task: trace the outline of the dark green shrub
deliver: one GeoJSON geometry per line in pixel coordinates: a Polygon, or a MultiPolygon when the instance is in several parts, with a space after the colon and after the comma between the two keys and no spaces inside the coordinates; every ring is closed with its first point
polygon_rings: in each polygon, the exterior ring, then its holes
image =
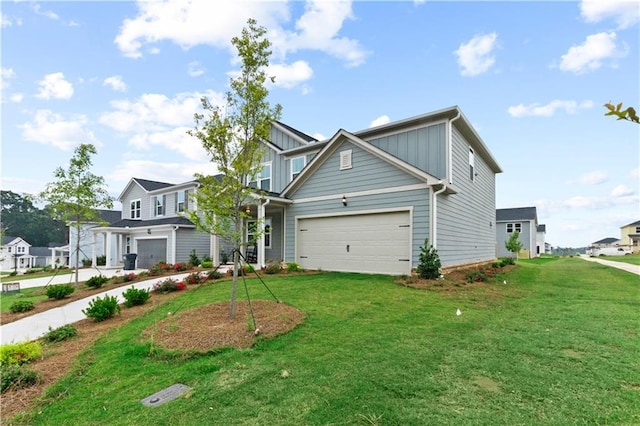
{"type": "Polygon", "coordinates": [[[210,280],[216,280],[222,278],[223,274],[216,270],[212,270],[207,273],[207,279],[210,280]]]}
{"type": "Polygon", "coordinates": [[[288,263],[286,268],[287,270],[287,272],[299,272],[302,270],[299,264],[298,264],[294,262],[290,262],[292,263],[288,263]]]}
{"type": "Polygon", "coordinates": [[[203,260],[200,265],[201,267],[206,269],[214,267],[213,266],[213,262],[210,260],[203,260]]]}
{"type": "Polygon", "coordinates": [[[47,341],[50,342],[58,342],[66,340],[73,337],[77,336],[77,330],[74,326],[69,324],[70,325],[64,325],[55,329],[49,327],[49,331],[42,337],[47,341]]]}
{"type": "Polygon", "coordinates": [[[17,300],[12,303],[9,309],[11,313],[20,313],[29,311],[35,309],[35,306],[33,302],[24,300],[17,300]]]}
{"type": "Polygon", "coordinates": [[[54,299],[59,300],[73,293],[75,289],[72,285],[68,284],[57,284],[55,285],[51,285],[46,288],[46,294],[49,299],[54,299]]]}
{"type": "Polygon", "coordinates": [[[195,267],[199,266],[201,262],[196,253],[196,249],[192,249],[189,256],[189,260],[188,262],[195,267]]]}
{"type": "Polygon", "coordinates": [[[130,282],[135,280],[136,278],[136,274],[134,273],[126,273],[125,275],[124,273],[120,279],[121,282],[130,282]]]}
{"type": "Polygon", "coordinates": [[[150,292],[146,289],[135,289],[132,285],[132,287],[123,292],[123,296],[125,299],[125,306],[130,308],[134,306],[143,305],[150,297],[150,292]]]}
{"type": "Polygon", "coordinates": [[[109,282],[109,278],[103,275],[99,275],[89,278],[85,283],[85,285],[92,288],[99,288],[103,286],[108,280],[109,282]]]}
{"type": "Polygon", "coordinates": [[[199,274],[200,273],[192,273],[190,274],[184,278],[183,282],[190,285],[197,284],[199,284],[202,280],[199,274]]]}
{"type": "Polygon", "coordinates": [[[441,263],[436,250],[433,246],[428,244],[428,238],[426,238],[424,244],[421,248],[421,251],[419,257],[419,263],[417,267],[417,271],[420,277],[426,279],[434,279],[440,276],[441,263]]]}
{"type": "Polygon", "coordinates": [[[13,270],[15,271],[13,271],[8,275],[12,277],[17,275],[17,271],[13,270]]]}
{"type": "Polygon", "coordinates": [[[41,375],[37,372],[27,368],[16,365],[11,365],[3,368],[2,367],[0,381],[0,392],[3,393],[10,390],[25,388],[39,383],[42,379],[41,375]]]}
{"type": "Polygon", "coordinates": [[[100,322],[110,318],[121,310],[116,297],[105,295],[103,298],[97,297],[91,300],[87,309],[83,309],[82,311],[87,317],[92,318],[97,322],[100,322]]]}
{"type": "Polygon", "coordinates": [[[172,278],[168,278],[158,282],[153,286],[152,290],[157,293],[162,293],[173,292],[185,289],[187,285],[182,282],[178,282],[178,281],[172,278]]]}
{"type": "Polygon", "coordinates": [[[269,262],[266,266],[264,272],[267,274],[279,274],[281,271],[281,264],[278,260],[278,262],[269,262]]]}
{"type": "Polygon", "coordinates": [[[207,262],[211,262],[212,264],[212,260],[210,256],[205,254],[206,255],[203,255],[202,259],[202,263],[207,262]]]}
{"type": "Polygon", "coordinates": [[[515,265],[515,258],[509,257],[505,258],[501,258],[500,260],[500,263],[502,267],[509,265],[515,265]]]}
{"type": "Polygon", "coordinates": [[[466,275],[466,280],[468,283],[479,282],[485,282],[487,281],[489,277],[485,271],[481,270],[472,270],[474,271],[469,271],[466,275]]]}
{"type": "Polygon", "coordinates": [[[41,356],[42,354],[42,347],[40,343],[36,341],[30,342],[12,343],[0,346],[0,366],[3,368],[8,365],[19,365],[30,362],[32,360],[41,356]]]}
{"type": "Polygon", "coordinates": [[[27,270],[23,273],[26,275],[29,274],[33,274],[41,271],[41,269],[36,268],[32,268],[27,270]]]}
{"type": "Polygon", "coordinates": [[[106,265],[106,255],[101,255],[103,256],[99,256],[96,258],[96,262],[98,266],[102,266],[106,265]]]}
{"type": "Polygon", "coordinates": [[[83,258],[85,259],[82,259],[82,263],[83,267],[88,267],[92,266],[92,260],[87,258],[83,258]]]}

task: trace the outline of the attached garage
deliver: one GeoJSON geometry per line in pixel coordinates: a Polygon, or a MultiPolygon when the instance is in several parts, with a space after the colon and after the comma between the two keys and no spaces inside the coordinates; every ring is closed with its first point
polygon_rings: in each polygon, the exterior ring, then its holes
{"type": "Polygon", "coordinates": [[[167,239],[142,239],[137,241],[137,268],[142,269],[148,269],[161,261],[167,261],[167,239]]]}
{"type": "Polygon", "coordinates": [[[396,275],[409,274],[411,269],[411,220],[410,211],[405,211],[359,214],[340,216],[301,218],[297,220],[296,238],[297,260],[303,269],[315,269],[396,275]]]}

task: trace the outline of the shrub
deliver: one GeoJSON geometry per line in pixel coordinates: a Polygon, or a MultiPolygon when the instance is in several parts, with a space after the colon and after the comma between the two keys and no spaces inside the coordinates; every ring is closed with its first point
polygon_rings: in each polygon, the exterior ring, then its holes
{"type": "Polygon", "coordinates": [[[102,266],[106,265],[106,255],[101,255],[103,256],[99,256],[96,258],[96,262],[98,266],[102,266]]]}
{"type": "Polygon", "coordinates": [[[46,294],[48,298],[53,299],[59,300],[73,293],[75,290],[73,286],[69,284],[58,284],[56,285],[51,285],[46,288],[46,294]]]}
{"type": "Polygon", "coordinates": [[[153,287],[153,291],[159,293],[165,293],[178,291],[186,288],[186,284],[183,283],[171,278],[165,279],[165,280],[157,282],[153,287]]]}
{"type": "Polygon", "coordinates": [[[298,264],[294,262],[290,262],[292,263],[287,263],[286,268],[287,272],[298,272],[302,270],[299,264],[298,264]]]}
{"type": "Polygon", "coordinates": [[[207,279],[210,280],[216,280],[222,278],[222,273],[216,270],[212,270],[207,273],[207,279]]]}
{"type": "Polygon", "coordinates": [[[76,336],[77,334],[77,330],[74,326],[69,324],[70,325],[64,325],[55,329],[49,328],[49,330],[43,337],[46,341],[51,342],[58,342],[63,341],[76,336]]]}
{"type": "Polygon", "coordinates": [[[98,275],[90,278],[85,282],[85,285],[92,288],[99,288],[110,279],[103,275],[98,275]]]}
{"type": "Polygon", "coordinates": [[[159,265],[153,265],[148,271],[150,276],[153,276],[162,275],[164,272],[166,270],[159,265]]]}
{"type": "Polygon", "coordinates": [[[0,392],[3,393],[9,390],[25,388],[39,383],[42,379],[41,375],[37,372],[27,368],[15,365],[2,368],[0,382],[0,392]]]}
{"type": "Polygon", "coordinates": [[[254,272],[255,270],[252,265],[248,264],[247,264],[243,266],[239,272],[240,272],[244,275],[246,275],[254,272]]]}
{"type": "Polygon", "coordinates": [[[130,307],[142,305],[150,298],[150,292],[146,289],[135,289],[133,286],[122,293],[125,300],[125,306],[130,307]]]}
{"type": "Polygon", "coordinates": [[[82,311],[87,317],[92,318],[97,322],[100,322],[110,318],[121,310],[116,297],[105,295],[103,298],[97,297],[91,300],[87,309],[83,309],[82,311]]]}
{"type": "Polygon", "coordinates": [[[487,281],[489,277],[488,276],[485,271],[481,270],[472,270],[474,271],[469,271],[466,275],[466,280],[468,283],[479,282],[483,282],[487,281]]]}
{"type": "Polygon", "coordinates": [[[27,270],[23,273],[26,275],[29,274],[33,274],[41,271],[41,269],[36,268],[32,268],[27,270]]]}
{"type": "Polygon", "coordinates": [[[280,273],[281,269],[281,264],[278,260],[273,262],[269,262],[266,266],[264,272],[267,274],[276,274],[280,273]]]}
{"type": "Polygon", "coordinates": [[[13,270],[15,271],[13,271],[8,275],[12,277],[17,275],[17,271],[13,270]]]}
{"type": "Polygon", "coordinates": [[[199,266],[201,262],[196,253],[196,249],[192,249],[189,256],[189,263],[195,267],[199,266]]]}
{"type": "Polygon", "coordinates": [[[509,265],[515,265],[515,259],[510,257],[506,257],[508,258],[504,258],[500,259],[500,263],[502,267],[509,265]]]}
{"type": "Polygon", "coordinates": [[[173,270],[176,272],[182,272],[187,270],[188,268],[186,264],[182,263],[177,263],[173,266],[173,270]]]}
{"type": "Polygon", "coordinates": [[[203,260],[200,266],[203,268],[212,268],[213,266],[213,262],[210,260],[203,260]]]}
{"type": "Polygon", "coordinates": [[[0,346],[0,365],[4,369],[5,366],[12,365],[21,365],[41,356],[42,354],[42,347],[40,343],[36,341],[29,342],[13,343],[0,346]]]}
{"type": "Polygon", "coordinates": [[[128,273],[123,275],[122,276],[120,280],[122,281],[120,282],[130,282],[135,280],[136,276],[136,274],[134,273],[128,273]]]}
{"type": "Polygon", "coordinates": [[[428,238],[426,238],[424,244],[421,248],[417,270],[420,277],[426,279],[434,279],[440,276],[441,263],[436,250],[433,246],[428,244],[428,238]]]}
{"type": "Polygon", "coordinates": [[[88,267],[92,266],[92,260],[87,258],[83,258],[85,259],[82,259],[82,263],[83,267],[88,267]]]}
{"type": "Polygon", "coordinates": [[[212,260],[210,256],[205,254],[206,255],[203,255],[202,259],[202,263],[207,262],[212,262],[212,260]]]}
{"type": "Polygon", "coordinates": [[[18,300],[13,302],[9,308],[10,312],[15,313],[21,313],[29,311],[35,309],[35,306],[33,302],[24,300],[18,300]]]}
{"type": "Polygon", "coordinates": [[[185,277],[183,281],[186,284],[197,284],[201,282],[201,278],[199,274],[200,273],[192,273],[185,277]]]}

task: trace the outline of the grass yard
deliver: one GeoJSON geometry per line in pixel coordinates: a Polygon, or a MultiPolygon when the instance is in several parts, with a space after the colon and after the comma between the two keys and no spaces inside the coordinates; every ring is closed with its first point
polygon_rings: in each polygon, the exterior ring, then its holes
{"type": "Polygon", "coordinates": [[[47,299],[44,289],[40,287],[35,288],[21,289],[19,293],[13,293],[3,294],[0,298],[0,312],[4,313],[9,311],[11,304],[15,301],[19,300],[23,300],[30,301],[34,303],[47,299]]]}
{"type": "MultiPolygon", "coordinates": [[[[64,380],[50,388],[43,403],[21,422],[36,425],[116,425],[226,425],[237,424],[282,425],[356,424],[373,425],[483,425],[640,424],[639,313],[640,280],[633,274],[575,258],[525,260],[503,281],[434,290],[419,290],[396,285],[390,277],[331,273],[293,277],[269,276],[266,283],[281,300],[305,312],[307,319],[294,331],[246,350],[225,349],[202,355],[151,355],[160,353],[151,341],[140,340],[141,333],[160,319],[205,304],[228,299],[230,286],[228,282],[203,287],[170,300],[167,304],[103,336],[81,356],[74,371],[64,380]],[[140,400],[177,382],[193,389],[185,396],[152,409],[140,404],[140,400]]],[[[251,297],[270,300],[268,292],[256,280],[250,282],[251,297]]]]}
{"type": "Polygon", "coordinates": [[[630,254],[632,255],[616,256],[602,256],[599,258],[607,260],[627,263],[635,265],[640,265],[640,254],[630,254]]]}

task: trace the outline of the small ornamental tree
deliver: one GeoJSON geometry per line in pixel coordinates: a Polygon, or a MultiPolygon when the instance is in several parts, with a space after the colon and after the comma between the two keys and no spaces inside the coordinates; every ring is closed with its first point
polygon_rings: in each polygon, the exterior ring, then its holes
{"type": "MultiPolygon", "coordinates": [[[[251,218],[249,207],[258,197],[260,188],[252,188],[248,185],[262,170],[261,164],[265,148],[262,142],[269,140],[271,123],[279,119],[281,112],[280,104],[272,107],[268,100],[267,80],[274,81],[265,73],[269,65],[270,41],[265,37],[266,29],[258,25],[254,19],[249,19],[240,36],[233,38],[231,42],[237,50],[241,65],[238,74],[230,80],[230,89],[225,98],[225,106],[214,105],[206,98],[202,98],[202,107],[205,113],[195,113],[196,126],[189,134],[199,139],[219,173],[216,177],[196,174],[199,184],[198,191],[191,195],[198,207],[198,211],[187,210],[186,216],[202,231],[218,236],[233,247],[233,278],[230,302],[230,318],[234,318],[239,264],[239,249],[246,244],[243,235],[245,221],[251,218]]],[[[259,231],[253,236],[258,239],[259,231]]]]}
{"type": "Polygon", "coordinates": [[[523,246],[523,244],[519,239],[520,232],[516,231],[511,234],[511,235],[507,241],[505,242],[505,246],[507,250],[514,253],[517,260],[518,256],[518,253],[522,250],[523,246]]]}
{"type": "Polygon", "coordinates": [[[421,248],[417,270],[420,277],[426,279],[434,279],[440,276],[441,263],[436,249],[431,244],[430,246],[427,237],[424,244],[421,248]]]}

